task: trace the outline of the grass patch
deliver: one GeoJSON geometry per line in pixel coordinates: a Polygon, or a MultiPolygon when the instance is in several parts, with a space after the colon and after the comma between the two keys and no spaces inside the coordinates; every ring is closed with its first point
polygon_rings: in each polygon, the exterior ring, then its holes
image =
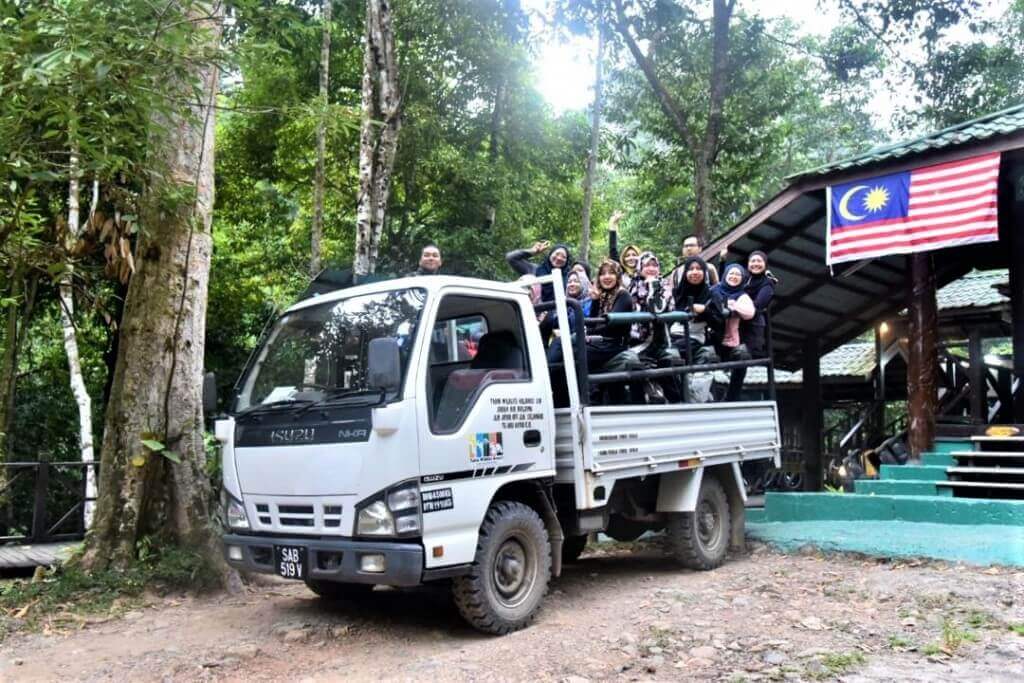
{"type": "Polygon", "coordinates": [[[944,619],[942,629],[942,640],[946,650],[951,653],[955,653],[965,642],[976,642],[978,639],[977,635],[970,631],[965,629],[961,629],[957,623],[950,619],[944,619]]]}
{"type": "Polygon", "coordinates": [[[1009,630],[1019,635],[1024,636],[1024,622],[1019,624],[1012,624],[1008,625],[1009,630]]]}
{"type": "Polygon", "coordinates": [[[863,665],[866,661],[866,657],[861,653],[856,651],[852,651],[847,653],[831,653],[824,656],[821,661],[824,669],[816,672],[810,672],[810,677],[818,680],[827,679],[831,679],[844,674],[856,667],[863,665]]]}
{"type": "Polygon", "coordinates": [[[159,554],[140,548],[142,559],[129,569],[122,571],[113,570],[86,572],[74,560],[54,570],[38,572],[32,579],[15,580],[0,586],[0,642],[15,629],[37,630],[45,625],[69,622],[80,624],[95,616],[116,617],[139,605],[144,591],[160,592],[180,590],[201,591],[216,587],[216,574],[197,552],[173,548],[161,550],[159,554]]]}
{"type": "Polygon", "coordinates": [[[899,636],[892,635],[889,639],[889,647],[892,649],[906,649],[910,647],[911,643],[907,640],[899,636]]]}

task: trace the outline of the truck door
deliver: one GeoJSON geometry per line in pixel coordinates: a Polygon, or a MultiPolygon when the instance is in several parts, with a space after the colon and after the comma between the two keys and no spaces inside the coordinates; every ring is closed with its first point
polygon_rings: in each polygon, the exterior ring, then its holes
{"type": "MultiPolygon", "coordinates": [[[[428,567],[471,561],[475,550],[477,530],[494,492],[507,480],[554,470],[554,452],[548,440],[553,429],[553,411],[546,364],[531,363],[526,324],[537,326],[531,310],[524,315],[522,298],[445,291],[442,295],[433,322],[424,381],[424,400],[419,401],[420,459],[424,534],[428,567]],[[431,551],[434,546],[443,548],[444,556],[438,559],[431,551]]],[[[540,345],[536,327],[528,332],[537,338],[531,344],[540,345]]]]}

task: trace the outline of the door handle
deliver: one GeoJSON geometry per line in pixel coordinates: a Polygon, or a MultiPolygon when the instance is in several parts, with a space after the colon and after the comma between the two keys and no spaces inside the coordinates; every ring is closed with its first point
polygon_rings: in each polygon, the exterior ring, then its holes
{"type": "Polygon", "coordinates": [[[523,439],[524,446],[529,447],[535,447],[540,445],[541,441],[541,434],[539,430],[531,429],[524,432],[523,439]]]}

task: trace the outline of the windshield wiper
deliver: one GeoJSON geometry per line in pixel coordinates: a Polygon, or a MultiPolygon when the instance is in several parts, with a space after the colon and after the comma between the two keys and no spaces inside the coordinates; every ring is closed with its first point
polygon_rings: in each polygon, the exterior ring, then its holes
{"type": "Polygon", "coordinates": [[[379,405],[384,402],[386,395],[384,391],[369,389],[345,388],[340,387],[328,390],[327,395],[322,399],[305,406],[296,415],[301,415],[315,408],[325,407],[342,403],[347,399],[364,395],[378,395],[377,401],[371,405],[379,405]]]}
{"type": "Polygon", "coordinates": [[[255,415],[273,411],[285,407],[291,407],[293,408],[306,407],[310,404],[315,403],[312,399],[284,399],[266,403],[258,404],[238,413],[236,417],[242,417],[255,415]]]}

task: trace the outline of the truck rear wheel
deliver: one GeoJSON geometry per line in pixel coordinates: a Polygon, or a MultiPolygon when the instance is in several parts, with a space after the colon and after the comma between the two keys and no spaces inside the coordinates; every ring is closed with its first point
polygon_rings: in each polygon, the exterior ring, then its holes
{"type": "Polygon", "coordinates": [[[453,595],[455,603],[464,619],[480,631],[500,635],[523,628],[533,619],[547,589],[551,570],[551,559],[548,533],[542,520],[534,510],[520,502],[498,501],[490,507],[481,526],[473,567],[470,574],[453,579],[453,595]]]}
{"type": "Polygon", "coordinates": [[[324,580],[309,579],[305,582],[308,588],[318,596],[327,600],[340,600],[353,599],[370,594],[374,588],[374,584],[346,583],[324,580]]]}
{"type": "Polygon", "coordinates": [[[718,567],[724,562],[729,545],[731,522],[730,510],[726,494],[720,482],[715,478],[705,474],[698,495],[695,512],[670,513],[666,529],[669,549],[676,560],[686,567],[698,570],[708,570],[718,567]]]}

